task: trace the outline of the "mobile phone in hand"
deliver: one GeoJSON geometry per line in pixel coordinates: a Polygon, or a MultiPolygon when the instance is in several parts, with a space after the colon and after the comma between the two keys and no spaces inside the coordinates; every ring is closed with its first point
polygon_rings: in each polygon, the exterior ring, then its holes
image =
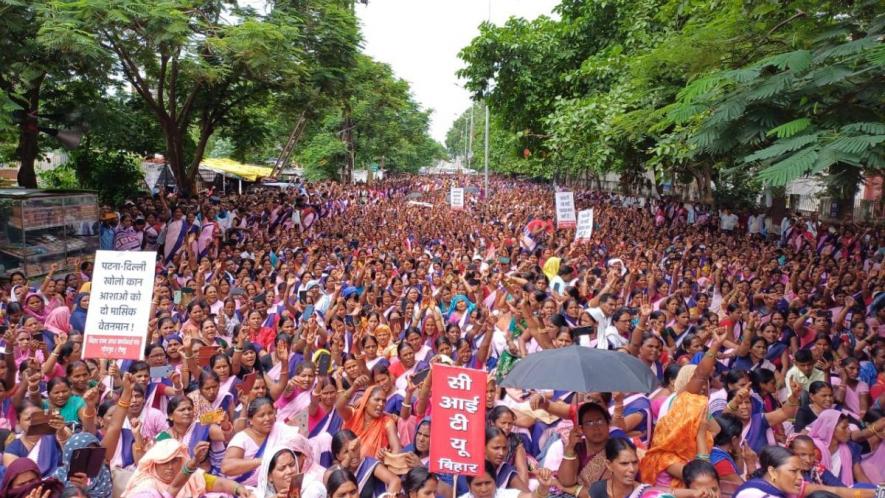
{"type": "Polygon", "coordinates": [[[106,451],[105,447],[86,447],[75,449],[72,453],[71,459],[69,463],[69,475],[79,473],[83,473],[89,478],[96,478],[100,472],[105,459],[106,451]]]}

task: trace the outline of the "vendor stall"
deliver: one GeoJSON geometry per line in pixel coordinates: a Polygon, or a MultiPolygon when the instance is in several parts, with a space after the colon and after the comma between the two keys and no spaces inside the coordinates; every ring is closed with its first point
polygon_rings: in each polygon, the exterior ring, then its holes
{"type": "Polygon", "coordinates": [[[0,190],[0,275],[6,275],[14,271],[23,271],[29,279],[47,273],[54,262],[63,270],[73,270],[73,261],[93,255],[98,246],[97,221],[99,212],[96,193],[80,191],[50,191],[12,188],[0,190]]]}

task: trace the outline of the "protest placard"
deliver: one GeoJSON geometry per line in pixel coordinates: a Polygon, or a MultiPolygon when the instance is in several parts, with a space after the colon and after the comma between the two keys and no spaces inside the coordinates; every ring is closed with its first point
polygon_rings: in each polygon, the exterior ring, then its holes
{"type": "Polygon", "coordinates": [[[83,358],[143,359],[146,341],[154,281],[156,252],[108,251],[97,251],[91,287],[90,302],[85,324],[83,358]]]}
{"type": "Polygon", "coordinates": [[[484,435],[486,412],[486,386],[487,374],[480,370],[471,369],[434,364],[431,372],[433,389],[431,397],[432,413],[438,422],[431,425],[430,460],[430,472],[475,476],[482,472],[485,455],[484,435]]]}
{"type": "Polygon", "coordinates": [[[450,196],[451,208],[456,209],[464,209],[464,189],[460,188],[452,187],[450,192],[450,196]]]}
{"type": "Polygon", "coordinates": [[[575,241],[578,242],[586,242],[591,239],[593,230],[593,215],[594,217],[593,209],[583,210],[578,213],[578,217],[575,241]]]}
{"type": "Polygon", "coordinates": [[[557,221],[557,228],[574,228],[576,225],[576,216],[574,202],[574,197],[572,192],[555,192],[555,201],[557,221]]]}

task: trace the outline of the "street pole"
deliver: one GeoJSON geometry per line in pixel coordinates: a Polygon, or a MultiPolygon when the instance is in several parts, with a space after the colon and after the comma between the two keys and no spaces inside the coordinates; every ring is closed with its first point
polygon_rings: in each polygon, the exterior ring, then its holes
{"type": "Polygon", "coordinates": [[[467,161],[467,169],[470,169],[471,163],[471,159],[473,151],[474,120],[474,112],[475,106],[471,103],[471,108],[469,128],[468,144],[467,161]]]}
{"type": "MultiPolygon", "coordinates": [[[[484,133],[484,196],[487,200],[489,196],[488,170],[489,162],[489,108],[486,100],[484,99],[485,114],[484,133]]],[[[488,5],[488,12],[487,21],[491,23],[491,0],[488,0],[487,7],[488,5]]]]}
{"type": "Polygon", "coordinates": [[[468,128],[466,120],[466,115],[464,125],[465,126],[464,133],[464,155],[462,163],[462,168],[466,168],[468,151],[468,128]]]}
{"type": "Polygon", "coordinates": [[[489,194],[488,174],[489,158],[489,108],[487,104],[485,104],[485,112],[484,135],[484,192],[487,197],[489,194]]]}

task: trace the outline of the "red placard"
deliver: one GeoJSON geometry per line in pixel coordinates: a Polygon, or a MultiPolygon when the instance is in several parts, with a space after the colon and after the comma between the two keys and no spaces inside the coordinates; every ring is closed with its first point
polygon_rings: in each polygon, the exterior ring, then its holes
{"type": "Polygon", "coordinates": [[[482,473],[485,457],[485,444],[486,391],[487,373],[481,370],[469,369],[436,364],[432,367],[432,413],[430,455],[430,472],[474,476],[482,473]]]}

